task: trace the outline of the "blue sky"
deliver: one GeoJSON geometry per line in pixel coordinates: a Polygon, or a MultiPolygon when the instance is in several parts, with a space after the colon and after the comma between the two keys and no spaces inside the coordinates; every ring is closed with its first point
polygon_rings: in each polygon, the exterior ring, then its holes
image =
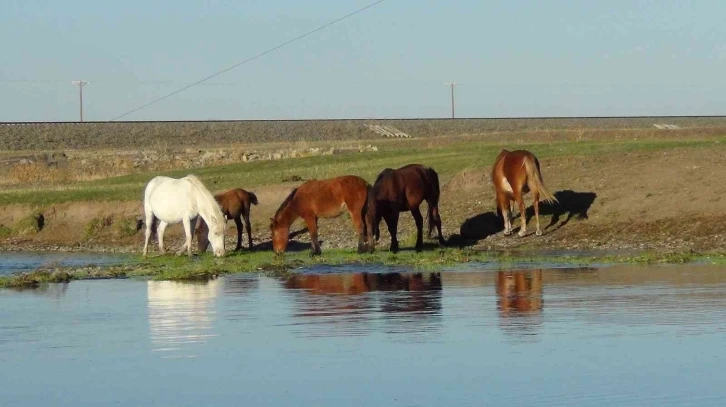
{"type": "MultiPolygon", "coordinates": [[[[125,117],[129,120],[449,117],[450,109],[449,89],[443,82],[455,80],[457,117],[689,115],[726,114],[726,1],[575,1],[387,0],[373,8],[186,91],[125,117]]],[[[108,120],[373,2],[354,0],[317,1],[267,0],[91,1],[73,0],[0,0],[0,121],[78,120],[78,89],[69,83],[76,78],[93,82],[84,89],[84,119],[108,120]]]]}

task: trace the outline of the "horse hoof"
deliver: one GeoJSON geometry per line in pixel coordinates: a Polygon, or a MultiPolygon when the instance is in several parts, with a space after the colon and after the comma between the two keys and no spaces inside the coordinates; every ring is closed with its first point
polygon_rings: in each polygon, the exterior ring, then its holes
{"type": "Polygon", "coordinates": [[[518,236],[520,237],[524,237],[526,235],[526,231],[520,231],[519,233],[518,231],[518,236]]]}
{"type": "Polygon", "coordinates": [[[537,230],[536,233],[537,236],[542,236],[543,234],[544,233],[540,230],[537,230]]]}
{"type": "Polygon", "coordinates": [[[507,236],[509,236],[513,233],[510,231],[504,231],[504,235],[507,236]]]}

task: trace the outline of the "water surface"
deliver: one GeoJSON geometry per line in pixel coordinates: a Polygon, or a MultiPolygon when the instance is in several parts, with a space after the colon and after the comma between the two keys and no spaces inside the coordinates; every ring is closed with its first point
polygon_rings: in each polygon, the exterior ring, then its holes
{"type": "Polygon", "coordinates": [[[71,252],[0,252],[0,276],[8,275],[21,272],[30,272],[42,267],[46,267],[55,265],[73,267],[84,267],[90,265],[105,265],[122,263],[130,257],[128,255],[118,254],[87,253],[71,252]]]}
{"type": "Polygon", "coordinates": [[[541,405],[606,406],[688,405],[721,406],[726,395],[726,349],[726,268],[702,266],[616,267],[601,269],[559,269],[418,273],[375,273],[327,268],[279,278],[253,274],[232,276],[200,284],[130,280],[79,281],[26,291],[0,290],[0,406],[74,405],[177,406],[224,405],[278,406],[307,405],[420,406],[541,405]]]}

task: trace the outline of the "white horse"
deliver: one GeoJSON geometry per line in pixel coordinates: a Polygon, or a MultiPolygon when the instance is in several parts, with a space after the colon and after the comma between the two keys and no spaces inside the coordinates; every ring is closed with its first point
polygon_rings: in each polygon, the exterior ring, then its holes
{"type": "Polygon", "coordinates": [[[197,216],[201,216],[209,227],[208,239],[211,244],[215,256],[221,256],[225,255],[224,240],[224,233],[226,221],[220,208],[214,197],[196,176],[189,175],[183,178],[178,179],[162,176],[154,177],[145,187],[144,206],[146,224],[145,243],[142,255],[146,256],[154,217],[158,218],[159,222],[157,232],[160,253],[164,254],[163,234],[167,225],[182,222],[185,228],[186,242],[176,254],[181,255],[186,249],[189,256],[193,255],[191,242],[196,222],[197,216]]]}

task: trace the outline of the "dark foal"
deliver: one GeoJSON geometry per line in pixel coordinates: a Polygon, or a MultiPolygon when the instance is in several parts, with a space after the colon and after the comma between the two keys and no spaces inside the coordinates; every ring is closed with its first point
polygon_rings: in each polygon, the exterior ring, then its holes
{"type": "MultiPolygon", "coordinates": [[[[215,198],[221,209],[225,219],[233,219],[236,225],[237,231],[237,244],[235,250],[240,250],[242,247],[242,240],[243,226],[242,219],[244,219],[244,228],[246,228],[248,239],[248,247],[252,250],[253,244],[251,233],[250,214],[251,206],[259,204],[256,195],[243,189],[234,189],[215,195],[215,198]]],[[[209,242],[206,237],[207,233],[207,224],[202,220],[197,230],[198,244],[198,249],[200,253],[206,251],[209,242]]]]}

